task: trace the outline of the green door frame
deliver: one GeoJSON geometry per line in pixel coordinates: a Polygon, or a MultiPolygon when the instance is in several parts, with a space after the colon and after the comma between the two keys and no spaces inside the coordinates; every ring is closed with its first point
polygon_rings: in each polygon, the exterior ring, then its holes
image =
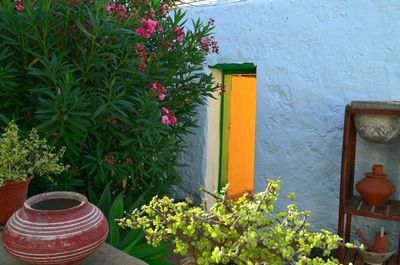
{"type": "MultiPolygon", "coordinates": [[[[230,93],[227,94],[223,93],[221,97],[220,124],[220,148],[219,167],[218,188],[219,192],[228,182],[228,178],[227,171],[228,173],[229,145],[229,131],[230,109],[230,93]]],[[[256,66],[252,63],[244,63],[242,64],[217,64],[209,67],[213,69],[217,69],[222,71],[222,84],[225,85],[225,75],[242,74],[256,74],[256,66]]]]}

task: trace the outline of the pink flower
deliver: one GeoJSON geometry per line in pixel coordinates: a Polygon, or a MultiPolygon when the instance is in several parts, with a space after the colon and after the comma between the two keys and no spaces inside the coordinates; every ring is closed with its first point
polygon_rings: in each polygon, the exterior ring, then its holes
{"type": "Polygon", "coordinates": [[[158,32],[162,34],[164,31],[163,27],[160,25],[157,27],[158,32]]]}
{"type": "Polygon", "coordinates": [[[118,5],[115,10],[117,11],[115,12],[119,15],[124,14],[126,11],[126,7],[123,5],[118,5]]]}
{"type": "Polygon", "coordinates": [[[218,43],[212,35],[211,40],[211,44],[212,52],[217,53],[219,53],[219,47],[218,43]]]}
{"type": "Polygon", "coordinates": [[[158,98],[162,101],[165,97],[166,92],[167,94],[167,89],[161,85],[158,81],[154,81],[149,84],[149,88],[154,94],[158,96],[158,98]]]}
{"type": "Polygon", "coordinates": [[[138,57],[143,58],[145,58],[148,52],[146,48],[145,47],[143,42],[138,42],[137,44],[136,42],[135,49],[135,53],[138,57]]]}
{"type": "Polygon", "coordinates": [[[163,124],[168,126],[172,124],[171,123],[169,116],[165,115],[163,115],[161,119],[161,121],[163,124]]]}
{"type": "Polygon", "coordinates": [[[149,33],[143,28],[137,28],[135,32],[136,35],[139,36],[143,36],[144,38],[148,38],[150,37],[150,33],[149,33]]]}
{"type": "Polygon", "coordinates": [[[201,38],[200,45],[201,47],[205,53],[208,53],[209,51],[209,42],[207,38],[203,38],[202,40],[201,38]]]}
{"type": "Polygon", "coordinates": [[[178,26],[179,27],[176,27],[175,31],[176,35],[176,39],[178,42],[182,42],[184,38],[184,32],[183,28],[182,28],[178,26]]]}
{"type": "Polygon", "coordinates": [[[161,112],[162,110],[162,114],[161,121],[163,124],[168,126],[176,123],[177,121],[176,115],[175,117],[173,113],[173,112],[169,110],[165,107],[162,107],[161,112]]]}
{"type": "Polygon", "coordinates": [[[162,110],[162,114],[165,115],[165,114],[169,114],[169,110],[165,107],[161,107],[163,108],[160,110],[162,110]]]}
{"type": "Polygon", "coordinates": [[[141,27],[137,28],[135,32],[137,36],[142,36],[145,38],[149,38],[154,32],[158,24],[158,22],[154,20],[150,19],[141,19],[141,27]]]}
{"type": "Polygon", "coordinates": [[[16,5],[15,7],[18,12],[20,12],[24,10],[23,1],[24,0],[16,0],[15,3],[16,1],[16,5]]]}
{"type": "Polygon", "coordinates": [[[170,120],[171,124],[175,124],[177,122],[177,118],[176,117],[172,115],[171,117],[170,115],[170,120]]]}
{"type": "Polygon", "coordinates": [[[154,33],[156,26],[157,28],[158,23],[157,21],[150,19],[146,20],[144,20],[141,22],[144,27],[145,27],[148,32],[152,34],[153,33],[154,33]]]}
{"type": "Polygon", "coordinates": [[[147,69],[147,65],[145,61],[144,62],[142,58],[140,61],[139,59],[138,66],[138,70],[141,72],[145,72],[147,69]]]}
{"type": "Polygon", "coordinates": [[[107,3],[106,4],[106,10],[108,14],[109,12],[109,14],[113,12],[116,6],[115,2],[109,2],[107,3]]]}
{"type": "Polygon", "coordinates": [[[162,13],[164,13],[168,11],[169,7],[166,3],[162,3],[160,6],[160,11],[161,9],[162,13]]]}
{"type": "Polygon", "coordinates": [[[155,17],[155,11],[151,9],[151,10],[146,11],[144,17],[152,19],[156,18],[155,17]]]}
{"type": "Polygon", "coordinates": [[[24,6],[21,4],[17,4],[15,7],[18,12],[20,12],[24,10],[24,6]]]}

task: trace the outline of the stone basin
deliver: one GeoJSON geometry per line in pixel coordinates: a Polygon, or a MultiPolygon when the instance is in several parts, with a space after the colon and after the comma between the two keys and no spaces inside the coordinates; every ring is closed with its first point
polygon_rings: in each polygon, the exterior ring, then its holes
{"type": "MultiPolygon", "coordinates": [[[[388,142],[393,139],[397,138],[400,134],[400,115],[384,114],[377,114],[355,113],[355,125],[358,132],[361,137],[366,140],[370,142],[379,143],[384,143],[388,142]]],[[[388,110],[400,110],[400,101],[352,101],[351,104],[352,109],[365,109],[388,110]]]]}

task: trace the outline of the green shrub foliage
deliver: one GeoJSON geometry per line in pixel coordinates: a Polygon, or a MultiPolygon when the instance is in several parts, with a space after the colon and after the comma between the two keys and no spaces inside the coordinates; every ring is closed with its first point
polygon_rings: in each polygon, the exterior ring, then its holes
{"type": "Polygon", "coordinates": [[[67,168],[59,162],[65,151],[65,147],[63,147],[58,151],[54,151],[55,148],[47,144],[46,139],[40,139],[37,133],[36,129],[32,129],[28,137],[24,138],[21,138],[18,128],[14,121],[11,121],[5,129],[0,140],[0,188],[5,182],[20,181],[24,181],[29,176],[49,176],[49,174],[60,174],[67,168]]]}
{"type": "Polygon", "coordinates": [[[71,169],[56,181],[56,189],[70,190],[85,183],[99,196],[105,185],[111,181],[114,196],[126,188],[125,196],[133,199],[150,187],[156,193],[165,192],[178,178],[176,170],[178,156],[184,149],[184,138],[195,126],[196,107],[204,102],[218,87],[212,80],[211,75],[202,73],[207,53],[218,52],[218,46],[211,35],[213,20],[204,23],[197,20],[187,24],[181,11],[170,12],[171,1],[159,0],[109,1],[99,0],[23,0],[14,1],[6,0],[0,2],[0,117],[3,122],[13,119],[25,130],[33,126],[54,146],[66,146],[65,158],[71,169]]]}
{"type": "Polygon", "coordinates": [[[269,181],[266,190],[253,196],[248,193],[235,202],[226,197],[226,188],[221,194],[215,193],[209,193],[218,201],[209,210],[199,207],[192,207],[186,202],[175,203],[167,197],[154,197],[152,201],[140,209],[135,209],[130,216],[119,220],[120,226],[134,229],[143,228],[148,242],[156,246],[164,240],[172,240],[175,245],[174,251],[182,254],[191,253],[195,260],[196,264],[251,264],[339,264],[335,259],[309,258],[312,248],[320,248],[324,250],[324,255],[328,257],[332,249],[336,249],[341,240],[337,235],[332,235],[329,231],[311,232],[307,230],[310,226],[307,220],[310,215],[310,211],[300,211],[294,202],[294,193],[288,196],[291,202],[287,207],[287,211],[276,213],[274,209],[274,203],[277,199],[281,181],[269,181]]]}

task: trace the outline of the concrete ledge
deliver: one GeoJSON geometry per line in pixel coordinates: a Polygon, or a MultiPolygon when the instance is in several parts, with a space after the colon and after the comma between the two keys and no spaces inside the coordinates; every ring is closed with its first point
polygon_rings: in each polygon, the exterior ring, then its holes
{"type": "MultiPolygon", "coordinates": [[[[107,244],[102,244],[104,245],[100,248],[93,254],[82,262],[80,265],[106,265],[104,264],[111,265],[148,265],[148,264],[119,250],[114,248],[107,244]]],[[[25,264],[16,260],[7,253],[4,250],[2,242],[0,242],[0,265],[21,265],[25,264]]],[[[0,231],[0,240],[2,237],[2,231],[0,231]]]]}

